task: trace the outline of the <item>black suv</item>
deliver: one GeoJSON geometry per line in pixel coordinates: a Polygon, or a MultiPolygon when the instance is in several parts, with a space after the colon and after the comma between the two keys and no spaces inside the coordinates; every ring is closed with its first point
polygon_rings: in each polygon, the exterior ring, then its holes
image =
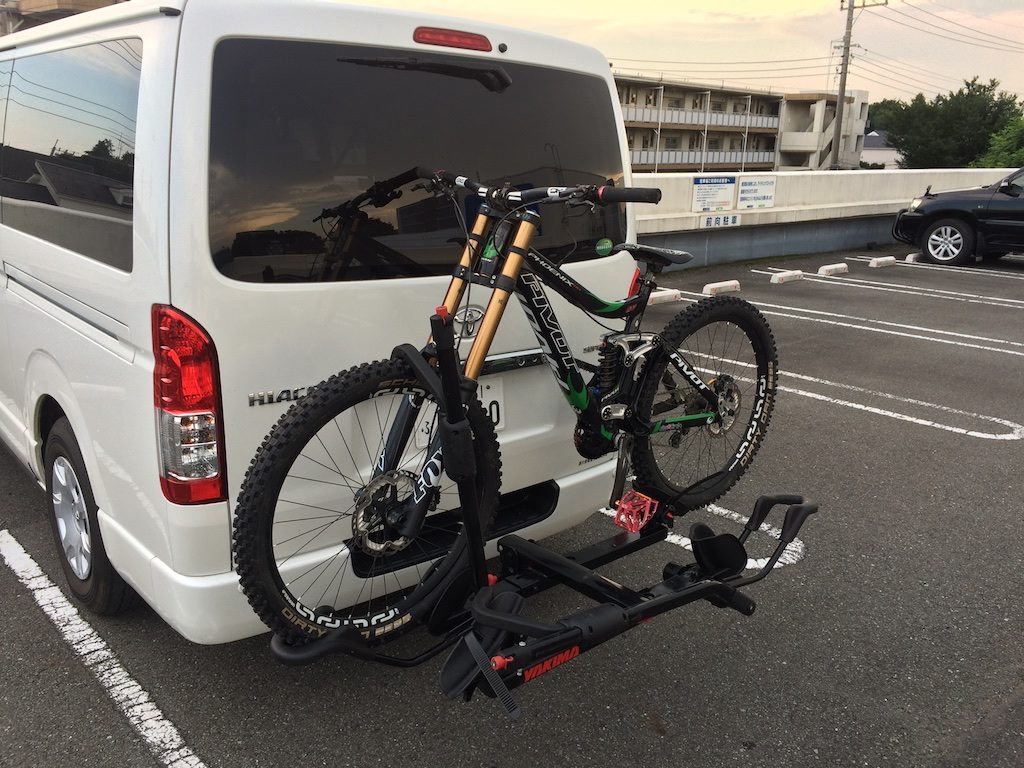
{"type": "Polygon", "coordinates": [[[922,197],[913,199],[909,208],[899,211],[891,231],[896,240],[918,246],[925,260],[940,264],[964,264],[973,262],[975,254],[985,259],[999,258],[1009,252],[1024,250],[1024,167],[996,183],[974,189],[932,193],[929,186],[922,197]]]}

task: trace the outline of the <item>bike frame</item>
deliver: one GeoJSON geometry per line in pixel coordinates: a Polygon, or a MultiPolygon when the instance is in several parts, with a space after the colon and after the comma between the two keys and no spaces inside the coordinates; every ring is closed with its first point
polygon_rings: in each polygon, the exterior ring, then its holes
{"type": "MultiPolygon", "coordinates": [[[[503,213],[484,203],[479,210],[444,299],[444,312],[454,317],[471,282],[494,289],[463,367],[463,377],[474,382],[478,379],[512,293],[517,296],[558,385],[581,423],[611,441],[624,429],[635,436],[667,431],[678,431],[713,423],[719,418],[717,394],[676,350],[666,351],[673,366],[710,406],[706,411],[644,424],[632,418],[643,380],[641,367],[650,353],[661,348],[657,334],[639,332],[640,322],[655,284],[650,275],[641,280],[637,294],[618,301],[602,300],[536,250],[529,248],[540,224],[540,217],[529,209],[503,213]],[[600,398],[591,393],[542,285],[546,285],[581,310],[610,319],[626,319],[624,332],[607,334],[604,342],[619,345],[624,355],[617,388],[600,398]],[[507,221],[510,225],[507,232],[499,232],[507,221]]],[[[432,489],[440,486],[443,463],[440,435],[435,432],[429,441],[428,460],[416,481],[413,496],[397,529],[404,536],[415,536],[428,513],[432,489]]],[[[411,396],[404,401],[377,463],[376,474],[396,469],[421,410],[422,400],[411,396]]]]}

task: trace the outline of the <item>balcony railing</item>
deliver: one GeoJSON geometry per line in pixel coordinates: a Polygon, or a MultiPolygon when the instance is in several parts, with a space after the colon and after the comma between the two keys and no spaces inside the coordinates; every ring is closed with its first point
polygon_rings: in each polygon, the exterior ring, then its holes
{"type": "Polygon", "coordinates": [[[660,109],[660,121],[658,107],[641,107],[630,105],[622,105],[623,119],[627,123],[638,123],[670,125],[684,125],[703,128],[706,120],[709,127],[725,127],[768,129],[776,129],[779,124],[778,116],[722,112],[664,108],[660,109]]]}
{"type": "Polygon", "coordinates": [[[775,151],[729,151],[709,150],[706,154],[699,150],[663,150],[657,153],[653,150],[632,150],[630,154],[632,166],[652,166],[665,167],[681,165],[692,166],[700,166],[729,165],[737,168],[753,165],[773,164],[775,160],[775,151]]]}

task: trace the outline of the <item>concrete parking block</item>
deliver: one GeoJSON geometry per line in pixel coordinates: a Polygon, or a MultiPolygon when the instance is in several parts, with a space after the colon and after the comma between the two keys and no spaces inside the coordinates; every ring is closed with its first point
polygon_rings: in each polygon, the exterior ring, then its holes
{"type": "Polygon", "coordinates": [[[918,253],[911,253],[905,257],[904,261],[908,263],[918,263],[923,261],[922,254],[918,253]]]}
{"type": "Polygon", "coordinates": [[[824,265],[818,268],[817,274],[823,276],[832,276],[832,275],[848,273],[849,269],[848,264],[844,263],[832,264],[824,265]]]}
{"type": "Polygon", "coordinates": [[[781,284],[803,279],[804,275],[801,270],[788,270],[786,271],[776,273],[771,276],[770,281],[773,284],[781,284]]]}
{"type": "Polygon", "coordinates": [[[669,289],[659,289],[652,293],[648,301],[648,305],[662,304],[675,302],[681,300],[681,294],[679,290],[669,289]]]}
{"type": "Polygon", "coordinates": [[[877,257],[870,260],[868,264],[869,268],[878,268],[892,266],[896,265],[896,257],[892,256],[888,256],[884,257],[877,257]]]}
{"type": "Polygon", "coordinates": [[[718,295],[723,293],[740,292],[740,284],[738,280],[729,280],[713,283],[705,284],[702,291],[703,294],[711,296],[718,295]]]}

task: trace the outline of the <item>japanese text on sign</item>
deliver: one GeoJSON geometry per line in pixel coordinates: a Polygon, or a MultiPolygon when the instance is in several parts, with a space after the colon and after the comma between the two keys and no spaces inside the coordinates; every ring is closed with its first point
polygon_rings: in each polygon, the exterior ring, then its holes
{"type": "Polygon", "coordinates": [[[740,215],[736,214],[716,214],[714,215],[703,215],[699,217],[699,228],[703,229],[708,228],[719,228],[736,226],[740,225],[740,215]]]}
{"type": "Polygon", "coordinates": [[[715,176],[713,177],[701,177],[693,179],[693,192],[692,211],[697,212],[710,212],[734,209],[736,181],[736,176],[715,176]]]}
{"type": "Polygon", "coordinates": [[[775,186],[776,182],[774,176],[753,176],[741,178],[739,184],[737,209],[745,209],[766,208],[774,206],[775,186]]]}

